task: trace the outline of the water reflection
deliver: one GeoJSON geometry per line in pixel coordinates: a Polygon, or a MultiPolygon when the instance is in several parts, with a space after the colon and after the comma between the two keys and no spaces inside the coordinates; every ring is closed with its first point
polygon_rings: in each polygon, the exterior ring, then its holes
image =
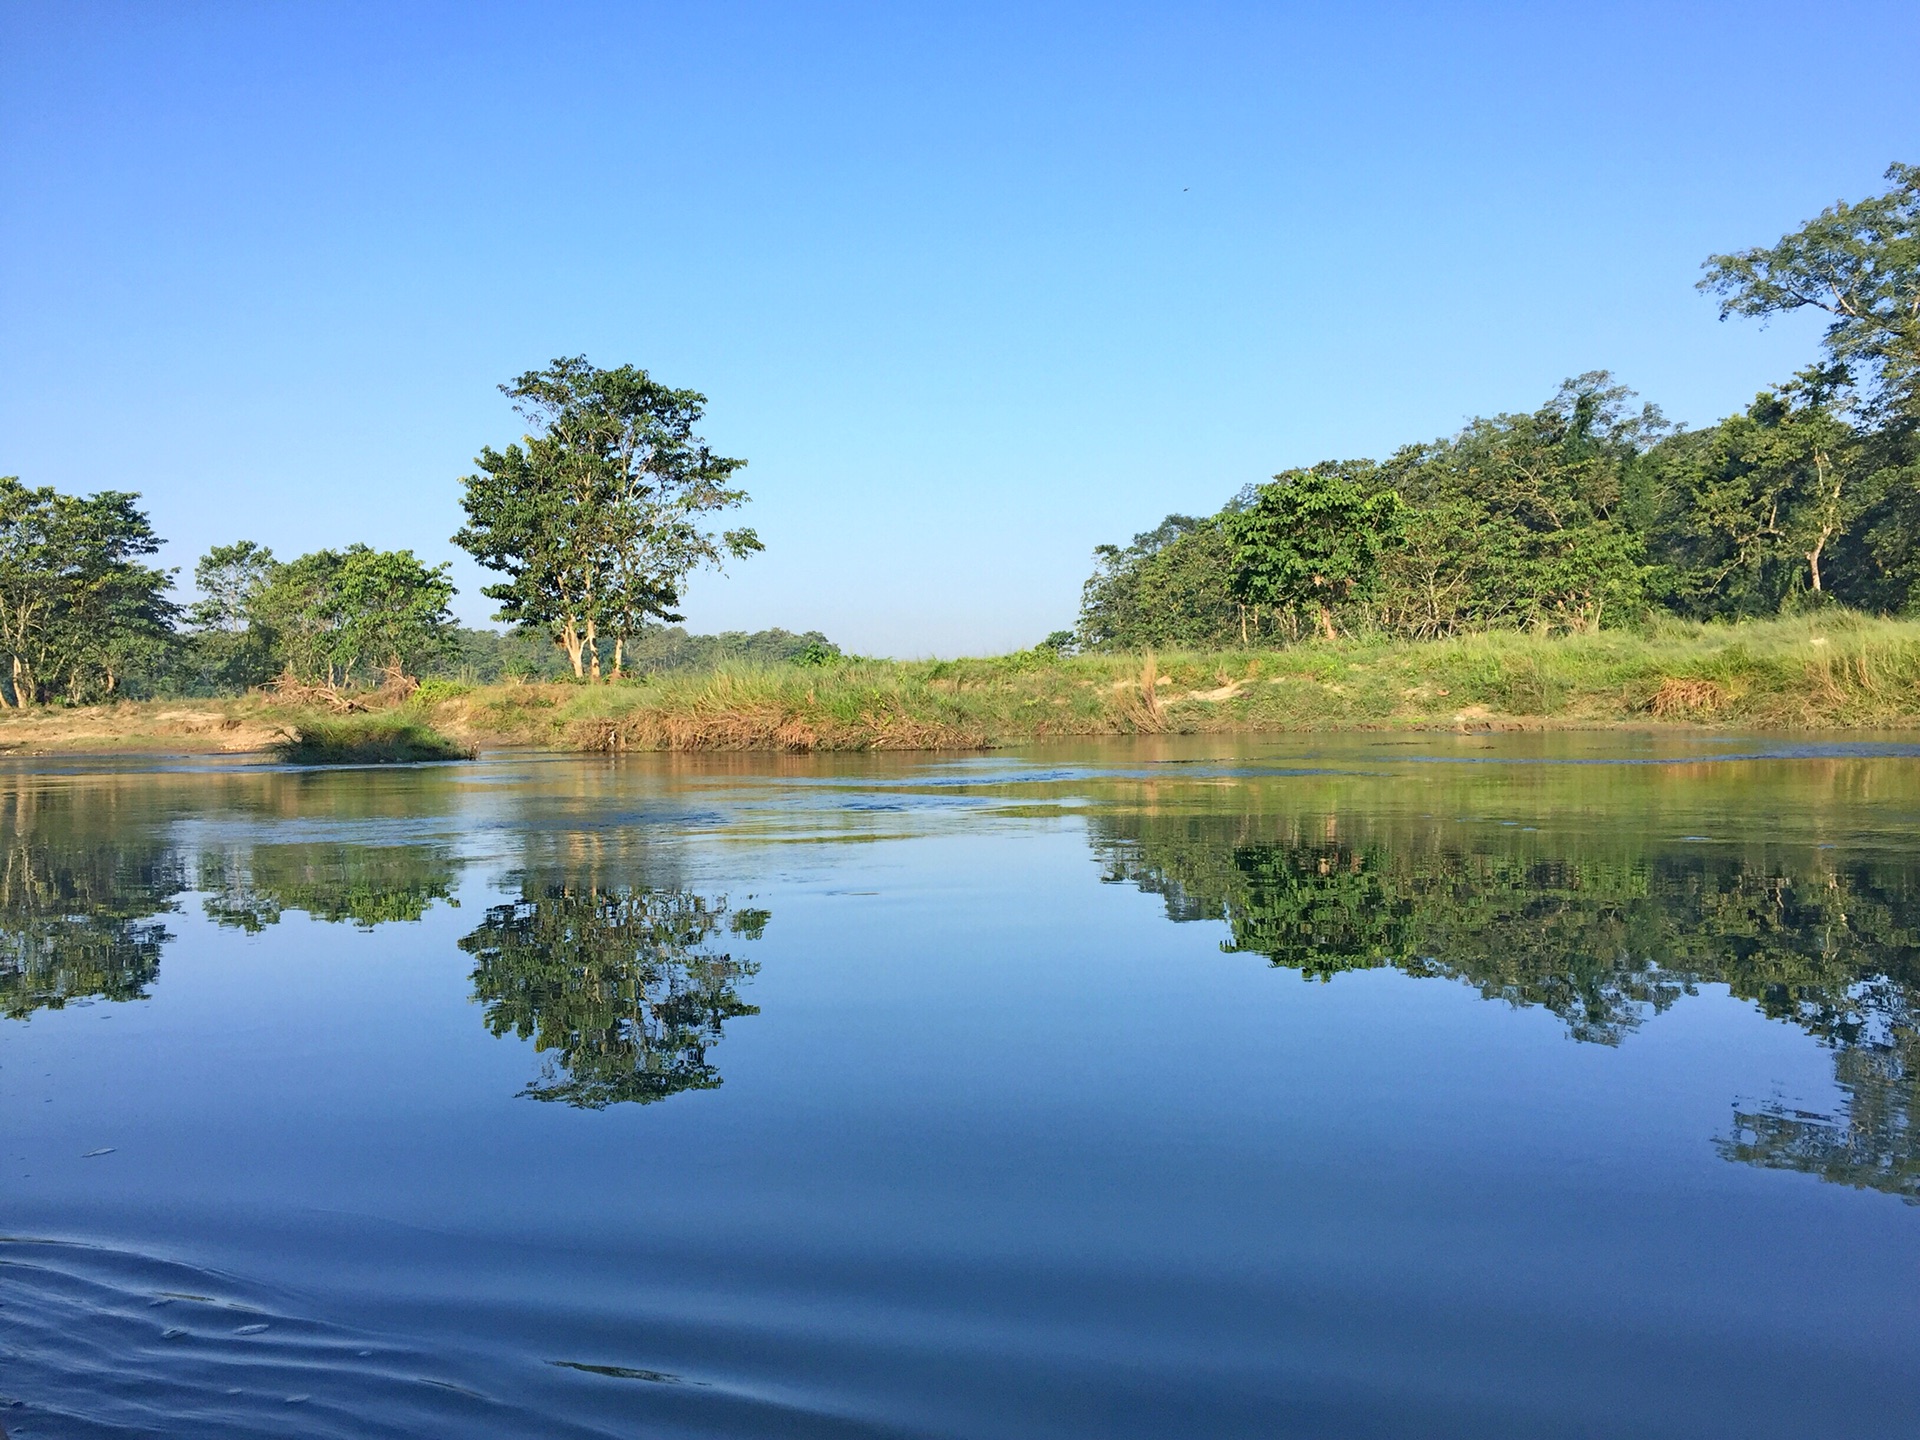
{"type": "Polygon", "coordinates": [[[686,1090],[717,1088],[722,1078],[707,1058],[728,1020],[759,1012],[739,998],[736,986],[756,973],[757,966],[717,947],[723,935],[758,940],[769,918],[765,910],[729,908],[728,902],[683,890],[631,886],[577,886],[529,879],[516,900],[490,908],[483,923],[459,943],[476,961],[471,981],[491,1033],[530,1039],[547,1058],[540,1077],[521,1093],[539,1099],[596,1109],[620,1102],[650,1103],[686,1090]]]}
{"type": "MultiPolygon", "coordinates": [[[[163,951],[177,938],[165,921],[191,891],[214,926],[259,935],[294,913],[363,930],[418,922],[437,906],[456,907],[463,860],[445,841],[261,843],[251,838],[195,841],[196,829],[177,829],[153,786],[111,780],[86,786],[24,783],[0,788],[0,1012],[15,1019],[95,998],[118,1001],[144,998],[158,977],[163,951]]],[[[759,939],[770,916],[675,884],[671,864],[626,832],[534,830],[520,836],[520,870],[508,878],[517,898],[490,907],[480,925],[457,943],[472,960],[471,991],[492,1034],[530,1040],[545,1062],[524,1095],[589,1108],[656,1101],[685,1090],[717,1088],[722,1078],[708,1056],[730,1019],[757,1013],[737,992],[757,968],[722,944],[759,939]]],[[[224,796],[243,816],[265,811],[283,819],[339,818],[340,796],[331,788],[255,785],[224,796]]]]}
{"type": "Polygon", "coordinates": [[[285,911],[296,911],[328,923],[349,923],[365,931],[382,924],[418,921],[437,902],[456,908],[457,859],[444,847],[433,845],[357,845],[335,843],[232,846],[202,852],[197,859],[197,889],[203,893],[203,912],[219,926],[255,933],[280,921],[285,911]]]}
{"type": "Polygon", "coordinates": [[[1224,950],[1258,953],[1275,965],[1323,982],[1343,971],[1390,966],[1411,975],[1454,979],[1495,1000],[1552,1011],[1577,1041],[1613,1045],[1704,983],[1722,984],[1772,1017],[1797,1025],[1831,1050],[1844,1108],[1833,1116],[1771,1104],[1738,1106],[1720,1153],[1744,1163],[1799,1171],[1920,1201],[1920,1016],[1920,877],[1907,865],[1828,861],[1820,849],[1798,855],[1701,847],[1661,850],[1616,832],[1583,847],[1502,831],[1466,844],[1439,823],[1347,824],[1337,817],[1270,819],[1135,811],[1097,815],[1089,824],[1108,879],[1160,895],[1174,921],[1216,920],[1228,926],[1224,950]]]}
{"type": "Polygon", "coordinates": [[[189,884],[181,858],[130,822],[125,792],[110,788],[83,797],[71,789],[21,787],[0,792],[0,1012],[15,1019],[92,997],[121,1001],[143,998],[156,976],[162,948],[173,937],[160,917],[172,911],[189,884]]]}

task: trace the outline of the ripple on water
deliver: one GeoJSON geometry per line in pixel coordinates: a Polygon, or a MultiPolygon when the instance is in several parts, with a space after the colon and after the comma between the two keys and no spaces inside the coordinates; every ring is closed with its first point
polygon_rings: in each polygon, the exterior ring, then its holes
{"type": "Polygon", "coordinates": [[[144,1255],[68,1241],[0,1239],[0,1382],[5,1388],[4,1425],[11,1440],[68,1437],[354,1437],[493,1434],[586,1437],[610,1433],[524,1409],[488,1394],[480,1361],[420,1352],[386,1337],[355,1331],[301,1314],[290,1298],[224,1275],[144,1255]]]}

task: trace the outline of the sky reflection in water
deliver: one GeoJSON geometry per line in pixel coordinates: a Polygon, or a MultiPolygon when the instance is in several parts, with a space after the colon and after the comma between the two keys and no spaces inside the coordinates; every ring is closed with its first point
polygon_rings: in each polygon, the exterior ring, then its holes
{"type": "Polygon", "coordinates": [[[1919,1025],[1920,752],[1906,744],[1485,736],[1288,744],[1166,740],[959,759],[506,758],[475,767],[313,774],[237,766],[0,773],[0,1103],[6,1115],[0,1374],[13,1434],[154,1434],[1767,1435],[1903,1433],[1920,1359],[1919,1025]]]}

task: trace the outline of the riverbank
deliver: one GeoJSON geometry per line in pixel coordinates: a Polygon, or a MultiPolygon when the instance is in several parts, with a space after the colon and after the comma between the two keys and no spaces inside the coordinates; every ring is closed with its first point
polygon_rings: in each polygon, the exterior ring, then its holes
{"type": "Polygon", "coordinates": [[[259,694],[224,700],[146,702],[0,715],[0,754],[271,751],[326,759],[314,745],[323,730],[348,759],[359,731],[411,726],[410,735],[440,737],[450,754],[506,743],[569,751],[971,749],[1057,738],[1131,734],[1389,729],[1506,729],[1673,725],[1780,730],[1920,728],[1920,622],[1836,615],[1729,626],[1664,625],[1654,630],[1549,638],[1504,633],[1416,644],[1350,639],[1270,651],[1058,657],[1046,652],[946,661],[847,660],[827,667],[731,666],[614,685],[512,684],[476,687],[435,680],[403,704],[364,715],[322,716],[259,694]]]}

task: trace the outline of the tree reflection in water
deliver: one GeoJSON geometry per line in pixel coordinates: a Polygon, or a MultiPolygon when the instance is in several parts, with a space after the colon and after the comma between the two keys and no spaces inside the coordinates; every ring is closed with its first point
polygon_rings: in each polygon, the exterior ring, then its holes
{"type": "Polygon", "coordinates": [[[1738,1108],[1720,1153],[1743,1163],[1798,1170],[1920,1203],[1920,1079],[1920,876],[1902,864],[1827,863],[1820,851],[1794,858],[1694,848],[1658,852],[1617,836],[1584,854],[1554,854],[1543,839],[1487,840],[1479,849],[1448,841],[1437,827],[1402,822],[1388,833],[1345,829],[1337,819],[1254,822],[1245,817],[1118,812],[1093,818],[1093,842],[1109,879],[1161,895],[1172,920],[1222,920],[1229,930],[1224,950],[1257,953],[1310,979],[1326,980],[1345,970],[1390,966],[1411,975],[1455,979],[1514,1006],[1542,1006],[1561,1018],[1577,1041],[1613,1045],[1704,983],[1722,984],[1770,1016],[1797,1025],[1834,1052],[1835,1079],[1846,1100],[1842,1114],[1824,1116],[1773,1104],[1738,1108]]]}
{"type": "Polygon", "coordinates": [[[161,950],[172,937],[161,917],[176,909],[176,898],[189,885],[179,856],[132,820],[126,791],[112,788],[82,795],[72,787],[19,785],[0,790],[0,985],[0,1013],[15,1019],[92,997],[120,1001],[144,998],[157,973],[161,950]]]}
{"type": "Polygon", "coordinates": [[[310,843],[254,845],[203,851],[197,859],[197,888],[205,895],[203,910],[218,925],[254,933],[280,922],[285,911],[296,911],[327,923],[349,923],[365,931],[387,923],[418,921],[437,902],[456,908],[457,860],[439,845],[310,843]]]}
{"type": "Polygon", "coordinates": [[[758,968],[716,947],[722,934],[757,940],[770,917],[761,909],[730,910],[727,903],[682,890],[625,885],[604,887],[528,882],[517,900],[490,908],[483,924],[459,943],[477,960],[471,981],[493,1035],[515,1034],[549,1057],[541,1075],[522,1094],[595,1110],[619,1102],[649,1103],[686,1090],[717,1088],[722,1078],[706,1056],[730,1019],[759,1012],[740,1000],[735,987],[758,968]]]}

